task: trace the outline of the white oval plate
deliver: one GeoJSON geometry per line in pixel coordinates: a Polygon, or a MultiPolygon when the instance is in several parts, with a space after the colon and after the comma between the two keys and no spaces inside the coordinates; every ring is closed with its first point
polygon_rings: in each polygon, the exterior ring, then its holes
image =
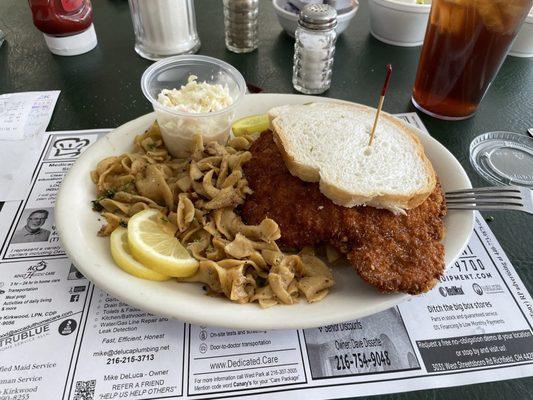
{"type": "MultiPolygon", "coordinates": [[[[109,248],[109,238],[99,238],[96,234],[101,225],[98,214],[91,210],[91,202],[97,195],[89,174],[99,160],[112,155],[118,155],[131,150],[133,138],[146,130],[156,117],[152,113],[122,125],[99,140],[82,154],[72,167],[62,183],[57,199],[55,212],[57,227],[65,250],[78,269],[97,286],[122,301],[151,313],[202,325],[252,329],[289,329],[315,327],[363,317],[389,308],[411,297],[405,294],[382,294],[361,280],[349,265],[335,267],[334,272],[336,283],[331,293],[322,301],[312,304],[302,301],[298,304],[289,306],[276,306],[263,310],[256,304],[238,305],[224,299],[205,296],[200,284],[180,283],[175,281],[155,282],[139,279],[122,271],[112,260],[109,248]]],[[[420,138],[438,174],[444,190],[470,188],[471,184],[464,170],[451,153],[436,140],[419,131],[420,138]]],[[[468,242],[473,226],[473,212],[452,211],[445,219],[447,233],[444,242],[447,266],[456,259],[468,242]]],[[[237,117],[267,112],[272,107],[285,104],[300,104],[312,101],[333,101],[331,99],[285,94],[256,94],[245,96],[237,110],[237,117]]]]}

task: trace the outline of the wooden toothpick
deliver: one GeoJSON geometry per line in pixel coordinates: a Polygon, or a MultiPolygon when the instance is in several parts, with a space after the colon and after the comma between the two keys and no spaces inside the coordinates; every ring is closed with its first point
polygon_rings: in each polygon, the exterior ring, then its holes
{"type": "Polygon", "coordinates": [[[383,104],[385,95],[388,88],[391,76],[392,70],[392,65],[388,64],[386,68],[387,68],[386,76],[384,84],[381,93],[373,125],[371,132],[369,141],[368,146],[371,146],[373,142],[375,132],[377,125],[378,120],[383,104]]]}

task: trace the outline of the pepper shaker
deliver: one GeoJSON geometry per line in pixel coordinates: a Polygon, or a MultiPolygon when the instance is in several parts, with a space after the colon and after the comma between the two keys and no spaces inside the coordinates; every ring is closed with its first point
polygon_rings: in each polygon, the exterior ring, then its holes
{"type": "Polygon", "coordinates": [[[297,28],[295,32],[295,48],[293,64],[293,87],[298,91],[307,94],[321,94],[330,88],[336,38],[337,13],[335,9],[325,4],[309,4],[303,8],[300,14],[297,28]]]}
{"type": "Polygon", "coordinates": [[[223,0],[224,9],[225,41],[227,49],[236,53],[247,53],[255,50],[258,46],[258,16],[259,0],[223,0]]]}

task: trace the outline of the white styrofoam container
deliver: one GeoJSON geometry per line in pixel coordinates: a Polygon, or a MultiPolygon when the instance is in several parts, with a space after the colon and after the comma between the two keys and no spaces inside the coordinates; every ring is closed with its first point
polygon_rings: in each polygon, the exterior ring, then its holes
{"type": "Polygon", "coordinates": [[[509,53],[509,55],[520,57],[533,57],[533,15],[531,12],[526,18],[524,23],[513,44],[509,53]]]}
{"type": "Polygon", "coordinates": [[[424,38],[430,10],[431,4],[415,4],[391,0],[369,0],[370,14],[370,30],[372,35],[377,39],[388,44],[407,47],[418,46],[422,45],[424,38]]]}

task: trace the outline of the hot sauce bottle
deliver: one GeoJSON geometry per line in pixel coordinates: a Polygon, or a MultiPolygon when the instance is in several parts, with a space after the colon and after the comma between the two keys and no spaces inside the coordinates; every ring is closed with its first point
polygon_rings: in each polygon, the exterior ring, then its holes
{"type": "Polygon", "coordinates": [[[81,54],[92,50],[97,44],[97,39],[93,24],[93,10],[90,0],[28,0],[31,10],[34,24],[43,34],[46,42],[51,52],[58,55],[68,56],[81,54]]]}

